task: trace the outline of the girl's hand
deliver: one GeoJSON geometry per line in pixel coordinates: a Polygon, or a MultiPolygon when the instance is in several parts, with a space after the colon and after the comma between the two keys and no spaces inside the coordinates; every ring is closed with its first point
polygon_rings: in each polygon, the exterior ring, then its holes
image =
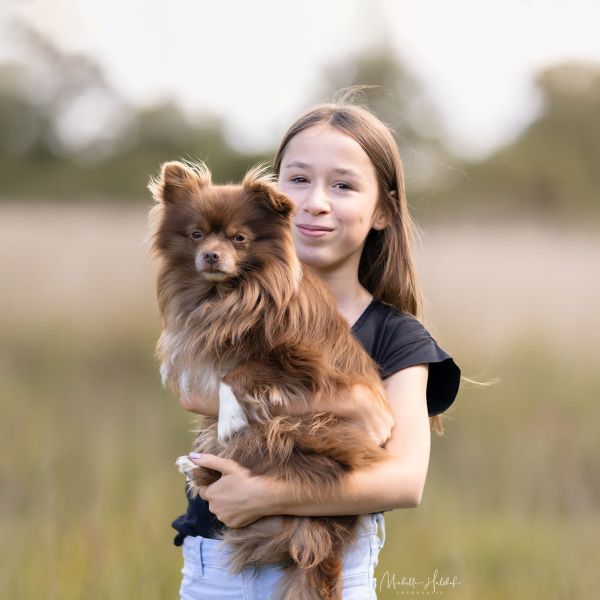
{"type": "Polygon", "coordinates": [[[374,402],[366,389],[361,386],[353,386],[350,393],[351,397],[350,408],[347,415],[354,424],[360,428],[380,446],[384,447],[391,437],[392,431],[395,425],[395,421],[391,408],[382,405],[378,402],[374,402]]]}
{"type": "Polygon", "coordinates": [[[264,476],[252,476],[250,470],[232,460],[206,453],[197,458],[195,453],[189,457],[195,464],[221,472],[222,476],[219,480],[207,486],[200,487],[200,496],[209,503],[209,509],[229,528],[241,528],[264,516],[277,514],[283,493],[283,487],[275,479],[264,476]]]}
{"type": "Polygon", "coordinates": [[[180,405],[187,411],[206,416],[218,416],[219,406],[219,397],[217,394],[210,397],[204,397],[197,395],[192,395],[180,394],[180,405]]]}

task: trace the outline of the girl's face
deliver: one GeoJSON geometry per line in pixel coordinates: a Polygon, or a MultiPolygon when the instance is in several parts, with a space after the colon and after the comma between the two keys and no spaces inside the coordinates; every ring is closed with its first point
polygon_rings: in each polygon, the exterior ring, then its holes
{"type": "Polygon", "coordinates": [[[365,239],[371,228],[382,229],[386,222],[376,209],[379,193],[375,169],[368,156],[353,138],[330,126],[319,124],[306,129],[297,134],[288,142],[281,161],[278,188],[292,200],[296,208],[292,223],[292,231],[297,252],[301,262],[318,269],[336,269],[347,263],[355,263],[356,273],[365,239]]]}

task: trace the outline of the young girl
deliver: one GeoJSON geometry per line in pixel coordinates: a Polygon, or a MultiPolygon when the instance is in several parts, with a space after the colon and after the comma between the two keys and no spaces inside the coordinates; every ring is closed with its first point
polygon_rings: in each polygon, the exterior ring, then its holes
{"type": "MultiPolygon", "coordinates": [[[[189,501],[187,513],[174,521],[175,545],[183,545],[184,563],[181,599],[270,598],[283,572],[279,563],[256,571],[252,567],[235,576],[228,573],[226,550],[214,534],[223,527],[243,527],[266,515],[362,515],[356,544],[345,553],[343,575],[343,599],[375,598],[374,568],[385,539],[383,511],[419,506],[428,470],[431,426],[438,434],[444,433],[440,415],[454,402],[462,374],[452,358],[442,350],[420,322],[421,302],[412,256],[412,222],[408,212],[399,150],[388,128],[365,108],[344,103],[320,105],[301,116],[286,133],[273,161],[280,188],[296,205],[292,226],[296,250],[301,261],[319,275],[332,292],[340,313],[346,318],[353,334],[380,367],[381,376],[393,410],[394,423],[379,420],[369,409],[369,396],[357,390],[350,399],[355,407],[355,422],[387,448],[389,460],[350,474],[335,494],[317,503],[313,498],[294,496],[287,484],[265,476],[251,477],[249,470],[235,462],[212,455],[190,455],[199,464],[222,472],[222,478],[202,490],[201,497],[189,501]]],[[[195,413],[218,415],[218,402],[182,397],[182,406],[195,413]]],[[[336,406],[319,404],[315,410],[336,412],[336,406]]]]}

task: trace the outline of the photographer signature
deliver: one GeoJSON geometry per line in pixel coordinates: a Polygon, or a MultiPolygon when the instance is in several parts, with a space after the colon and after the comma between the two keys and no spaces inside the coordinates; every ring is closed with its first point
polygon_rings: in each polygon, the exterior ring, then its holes
{"type": "MultiPolygon", "coordinates": [[[[443,577],[440,576],[437,568],[431,577],[429,577],[425,580],[420,580],[415,577],[399,576],[386,570],[381,578],[379,588],[381,592],[385,584],[387,590],[392,589],[397,591],[402,588],[409,588],[413,591],[418,589],[419,593],[436,594],[442,594],[445,589],[451,588],[455,588],[462,583],[456,575],[443,577]]],[[[412,593],[404,590],[400,593],[412,593]]]]}

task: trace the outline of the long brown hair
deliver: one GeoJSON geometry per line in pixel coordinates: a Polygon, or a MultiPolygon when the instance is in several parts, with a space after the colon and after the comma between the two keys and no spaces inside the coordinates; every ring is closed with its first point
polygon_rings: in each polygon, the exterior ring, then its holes
{"type": "MultiPolygon", "coordinates": [[[[274,172],[279,176],[283,155],[288,144],[295,135],[312,126],[324,124],[335,128],[354,139],[369,157],[375,169],[379,188],[378,209],[387,217],[387,226],[380,230],[371,229],[365,241],[359,265],[358,275],[359,281],[377,300],[393,306],[423,321],[422,296],[415,269],[412,252],[414,232],[418,229],[409,212],[406,195],[403,167],[398,147],[390,129],[365,107],[348,102],[347,95],[334,102],[321,104],[307,111],[294,122],[283,137],[273,161],[274,172]]],[[[444,431],[442,415],[430,417],[430,427],[442,436],[444,431]]]]}

